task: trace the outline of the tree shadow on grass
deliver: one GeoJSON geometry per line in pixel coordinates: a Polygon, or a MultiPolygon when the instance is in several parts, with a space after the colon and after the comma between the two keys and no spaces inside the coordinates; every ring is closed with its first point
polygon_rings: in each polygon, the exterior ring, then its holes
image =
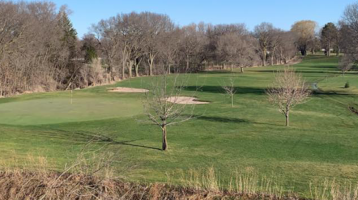
{"type": "MultiPolygon", "coordinates": [[[[307,74],[333,74],[338,75],[342,74],[341,72],[337,71],[319,71],[320,69],[325,68],[332,68],[330,67],[319,67],[315,68],[309,68],[312,70],[295,70],[296,73],[307,74]]],[[[279,71],[281,70],[257,70],[253,72],[260,73],[270,73],[274,74],[278,72],[279,71]]]]}
{"type": "Polygon", "coordinates": [[[153,147],[151,147],[143,145],[132,144],[132,142],[135,142],[139,140],[131,140],[129,141],[116,141],[110,142],[113,144],[127,146],[136,147],[143,148],[147,149],[156,150],[162,151],[162,149],[153,147]]]}
{"type": "Polygon", "coordinates": [[[215,70],[211,71],[205,71],[197,72],[200,74],[240,74],[242,73],[237,71],[223,70],[215,70]]]}
{"type": "Polygon", "coordinates": [[[243,119],[234,118],[224,117],[211,116],[207,116],[193,115],[195,116],[191,116],[196,119],[208,121],[215,122],[232,123],[249,123],[250,121],[243,119]]]}
{"type": "MultiPolygon", "coordinates": [[[[214,93],[225,93],[225,90],[220,86],[204,86],[200,87],[194,86],[188,86],[183,88],[183,89],[189,91],[205,92],[214,93]]],[[[265,89],[263,88],[245,87],[235,87],[236,92],[237,90],[236,94],[255,94],[260,95],[265,94],[265,89]]]]}
{"type": "Polygon", "coordinates": [[[268,123],[253,121],[245,119],[236,118],[224,117],[213,116],[209,116],[193,115],[192,117],[195,119],[203,120],[212,122],[227,123],[234,123],[251,124],[258,124],[263,125],[276,126],[280,126],[281,128],[281,125],[279,125],[272,123],[268,123]]]}
{"type": "Polygon", "coordinates": [[[70,138],[74,136],[76,137],[76,141],[84,143],[110,144],[119,145],[130,146],[134,147],[150,149],[155,150],[160,150],[162,149],[143,145],[133,144],[131,143],[139,140],[123,141],[117,141],[112,138],[112,137],[102,134],[86,131],[69,131],[58,129],[51,129],[51,132],[47,131],[44,133],[50,133],[52,138],[56,138],[61,139],[66,138],[70,138]]]}
{"type": "Polygon", "coordinates": [[[329,95],[338,96],[349,96],[356,97],[357,95],[355,94],[347,93],[343,91],[325,90],[327,91],[319,90],[314,90],[312,93],[313,96],[329,95]]]}

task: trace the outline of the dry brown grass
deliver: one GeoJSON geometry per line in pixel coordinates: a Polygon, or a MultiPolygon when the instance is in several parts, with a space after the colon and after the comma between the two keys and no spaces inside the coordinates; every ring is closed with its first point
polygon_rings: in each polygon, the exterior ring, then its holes
{"type": "Polygon", "coordinates": [[[326,179],[321,183],[313,185],[311,182],[310,187],[311,197],[312,199],[329,200],[357,200],[358,198],[358,184],[353,184],[352,182],[348,181],[343,182],[339,183],[334,179],[332,180],[326,179]]]}
{"type": "Polygon", "coordinates": [[[72,164],[67,166],[62,173],[48,170],[47,160],[42,157],[35,157],[29,156],[27,159],[28,166],[13,168],[14,163],[7,167],[3,167],[0,173],[0,200],[28,200],[32,199],[49,200],[66,200],[70,199],[87,200],[103,200],[126,199],[142,200],[171,199],[180,199],[197,200],[204,199],[208,200],[221,199],[285,199],[274,195],[270,195],[255,193],[259,190],[256,186],[251,177],[240,177],[236,183],[236,189],[223,190],[214,168],[206,169],[204,174],[200,174],[196,171],[192,170],[187,177],[183,177],[183,186],[176,186],[165,184],[145,184],[131,183],[127,182],[122,179],[115,177],[109,161],[113,160],[110,154],[105,154],[96,152],[89,156],[82,152],[72,164]]]}
{"type": "Polygon", "coordinates": [[[126,183],[119,180],[108,180],[82,175],[50,173],[43,174],[39,173],[30,173],[22,171],[4,172],[0,173],[0,184],[1,200],[36,199],[44,199],[48,200],[55,199],[72,199],[91,200],[99,199],[103,200],[126,199],[142,200],[171,199],[184,199],[197,200],[204,199],[208,200],[219,199],[282,199],[266,195],[246,194],[232,193],[228,191],[214,191],[180,187],[176,187],[160,184],[143,185],[132,183],[126,183]]]}
{"type": "MultiPolygon", "coordinates": [[[[1,163],[2,168],[0,172],[0,200],[66,200],[70,199],[87,200],[106,200],[123,199],[146,200],[182,199],[193,200],[240,199],[240,200],[263,199],[303,199],[298,197],[294,193],[283,190],[281,182],[273,177],[262,177],[252,169],[238,170],[234,172],[229,180],[222,180],[220,176],[213,167],[203,170],[189,170],[189,172],[182,172],[182,177],[179,184],[170,183],[170,174],[168,174],[168,182],[171,184],[148,184],[130,183],[113,175],[119,172],[114,172],[110,164],[113,159],[112,154],[97,152],[80,153],[73,163],[67,166],[62,173],[47,170],[49,169],[47,158],[28,156],[26,166],[13,168],[16,161],[9,164],[1,163]]],[[[328,200],[354,200],[358,199],[358,185],[351,184],[350,182],[340,183],[334,180],[326,180],[321,183],[310,184],[311,199],[328,200]]]]}
{"type": "MultiPolygon", "coordinates": [[[[284,191],[281,183],[278,179],[273,177],[259,176],[258,173],[251,169],[246,169],[243,171],[237,170],[233,172],[228,180],[221,178],[219,174],[215,170],[212,166],[204,170],[190,170],[187,172],[181,172],[181,176],[180,185],[183,185],[187,188],[192,188],[197,190],[201,190],[210,191],[216,193],[221,194],[228,197],[241,197],[245,199],[296,199],[296,195],[290,191],[284,191]]],[[[168,174],[169,180],[170,178],[170,174],[168,174]]]]}

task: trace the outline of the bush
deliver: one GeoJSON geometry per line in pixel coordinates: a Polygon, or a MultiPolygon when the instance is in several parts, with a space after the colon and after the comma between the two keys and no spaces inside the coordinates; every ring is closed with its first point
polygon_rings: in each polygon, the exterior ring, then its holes
{"type": "Polygon", "coordinates": [[[350,86],[349,82],[346,82],[345,86],[343,87],[345,88],[349,88],[350,86]]]}

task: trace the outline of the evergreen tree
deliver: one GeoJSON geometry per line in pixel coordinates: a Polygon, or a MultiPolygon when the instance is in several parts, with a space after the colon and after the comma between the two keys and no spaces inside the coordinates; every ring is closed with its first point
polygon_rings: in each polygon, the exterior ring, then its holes
{"type": "Polygon", "coordinates": [[[69,52],[69,58],[71,59],[76,57],[76,52],[77,36],[77,32],[74,28],[71,22],[68,17],[68,15],[64,12],[61,13],[60,26],[63,31],[63,36],[61,40],[63,43],[64,47],[68,48],[69,52]]]}
{"type": "Polygon", "coordinates": [[[322,45],[325,49],[325,52],[327,56],[330,56],[330,50],[337,42],[337,38],[338,30],[336,27],[333,23],[327,23],[324,27],[321,32],[321,41],[322,45]]]}

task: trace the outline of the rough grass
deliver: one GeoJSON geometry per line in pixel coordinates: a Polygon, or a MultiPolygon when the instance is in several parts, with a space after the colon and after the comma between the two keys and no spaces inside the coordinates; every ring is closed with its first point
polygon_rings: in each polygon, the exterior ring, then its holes
{"type": "Polygon", "coordinates": [[[132,183],[127,183],[117,180],[102,180],[94,177],[74,175],[68,174],[61,176],[55,173],[48,173],[44,174],[20,172],[14,172],[8,173],[2,172],[0,175],[0,189],[1,193],[0,200],[38,199],[47,200],[55,199],[64,200],[72,199],[91,200],[101,199],[106,200],[123,199],[140,200],[183,199],[204,200],[227,199],[248,199],[294,199],[296,198],[277,197],[273,195],[257,194],[243,194],[224,191],[217,191],[203,190],[181,187],[177,187],[161,184],[156,184],[144,185],[132,183]]]}
{"type": "Polygon", "coordinates": [[[335,178],[336,182],[357,181],[358,165],[358,116],[349,109],[349,105],[358,105],[358,74],[354,72],[342,76],[336,69],[338,59],[334,57],[310,56],[294,67],[310,83],[317,83],[320,90],[313,94],[307,103],[296,107],[292,112],[290,129],[284,126],[284,117],[267,100],[265,89],[273,80],[274,72],[283,66],[253,68],[245,70],[245,74],[224,72],[208,72],[189,75],[188,82],[183,95],[188,96],[195,95],[199,100],[212,102],[209,104],[196,106],[195,119],[186,123],[168,128],[169,152],[160,151],[161,132],[154,126],[144,123],[145,116],[142,112],[141,98],[144,94],[107,93],[107,87],[126,87],[145,88],[151,77],[146,77],[133,79],[110,86],[97,87],[74,92],[74,104],[70,105],[70,92],[61,92],[38,94],[29,94],[7,99],[0,99],[0,159],[5,162],[16,156],[20,161],[28,155],[43,156],[47,158],[51,169],[60,170],[90,140],[95,137],[99,138],[95,146],[108,145],[108,151],[115,152],[115,159],[122,163],[112,162],[114,167],[120,167],[123,162],[136,166],[131,170],[122,174],[129,180],[143,183],[168,182],[168,172],[172,183],[180,185],[180,172],[211,167],[215,168],[225,187],[229,187],[233,169],[254,170],[256,174],[281,176],[283,189],[297,192],[304,196],[311,196],[309,184],[335,178]],[[237,77],[235,84],[238,91],[235,97],[235,107],[231,109],[231,102],[224,94],[220,84],[226,79],[233,76],[237,77]],[[345,89],[344,85],[349,80],[351,88],[345,89]],[[56,106],[51,106],[51,101],[55,102],[56,106]]]}

